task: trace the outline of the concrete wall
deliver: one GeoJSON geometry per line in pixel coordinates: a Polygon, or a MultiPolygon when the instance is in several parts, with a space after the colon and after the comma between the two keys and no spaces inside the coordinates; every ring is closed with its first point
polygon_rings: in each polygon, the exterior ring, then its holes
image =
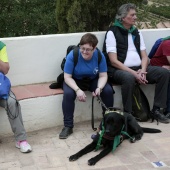
{"type": "MultiPolygon", "coordinates": [[[[62,60],[66,53],[66,50],[69,45],[73,45],[78,43],[81,37],[85,33],[74,33],[70,34],[62,34],[34,36],[23,37],[5,38],[1,38],[0,40],[4,42],[7,46],[7,50],[9,58],[10,66],[10,70],[7,76],[9,77],[13,86],[31,84],[47,82],[55,81],[57,76],[61,73],[60,65],[62,60]]],[[[32,131],[50,127],[62,125],[63,123],[63,116],[61,107],[62,99],[62,95],[56,95],[58,96],[42,97],[31,99],[24,100],[20,101],[22,109],[22,113],[25,127],[27,131],[32,131]]],[[[144,37],[145,43],[147,47],[147,52],[148,54],[153,44],[157,39],[161,37],[165,37],[170,35],[170,29],[149,29],[141,31],[144,37]]],[[[87,93],[87,99],[88,99],[86,104],[76,101],[75,116],[75,122],[78,122],[91,119],[91,94],[87,93]]],[[[0,120],[0,136],[5,136],[11,134],[11,130],[4,109],[0,108],[1,117],[0,120]]],[[[149,85],[146,87],[142,87],[149,100],[151,106],[153,102],[154,87],[153,85],[149,85]]],[[[122,107],[120,90],[119,86],[114,87],[116,92],[114,96],[115,100],[114,105],[118,107],[122,107]]],[[[105,32],[92,32],[98,37],[99,41],[98,48],[102,49],[105,32]]],[[[95,118],[101,117],[101,109],[98,102],[95,102],[95,118]]]]}
{"type": "MultiPolygon", "coordinates": [[[[65,56],[67,47],[72,44],[77,44],[80,40],[81,36],[85,33],[74,33],[72,34],[62,34],[34,36],[23,37],[7,38],[0,39],[7,45],[7,49],[11,68],[8,74],[13,86],[20,85],[38,83],[43,82],[47,82],[56,80],[57,75],[61,72],[60,64],[64,56],[65,56]]],[[[170,35],[170,29],[149,29],[145,30],[140,30],[143,34],[145,42],[147,48],[147,52],[149,52],[152,45],[158,38],[163,37],[170,35]]],[[[102,49],[105,32],[94,32],[99,40],[98,49],[102,49]]]]}

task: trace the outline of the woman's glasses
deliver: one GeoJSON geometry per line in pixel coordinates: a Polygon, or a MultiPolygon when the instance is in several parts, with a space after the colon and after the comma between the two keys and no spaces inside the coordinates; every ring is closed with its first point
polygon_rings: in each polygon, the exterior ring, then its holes
{"type": "Polygon", "coordinates": [[[86,52],[89,53],[93,51],[93,49],[81,47],[80,45],[80,49],[82,52],[86,52]]]}

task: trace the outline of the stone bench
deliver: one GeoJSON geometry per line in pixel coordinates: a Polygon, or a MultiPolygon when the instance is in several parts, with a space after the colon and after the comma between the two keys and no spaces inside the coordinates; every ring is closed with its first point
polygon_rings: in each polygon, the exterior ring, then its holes
{"type": "Polygon", "coordinates": [[[24,85],[18,86],[14,86],[11,88],[12,92],[16,95],[17,100],[21,100],[33,98],[42,97],[50,96],[54,95],[63,94],[63,90],[61,89],[50,89],[49,86],[51,83],[41,83],[39,84],[24,85]]]}
{"type": "MultiPolygon", "coordinates": [[[[49,89],[50,82],[54,82],[61,71],[60,65],[62,60],[66,53],[66,50],[69,45],[77,44],[84,33],[80,33],[60,34],[33,36],[19,37],[0,38],[0,40],[7,45],[7,51],[9,59],[10,66],[10,70],[7,76],[8,76],[11,81],[12,85],[12,89],[20,103],[21,107],[24,124],[27,132],[32,131],[48,128],[62,126],[63,124],[62,102],[63,96],[63,91],[60,89],[54,89],[56,90],[49,89]]],[[[87,102],[85,103],[75,100],[75,112],[74,117],[75,123],[83,121],[91,120],[91,93],[87,91],[87,102]]],[[[167,29],[145,29],[141,30],[147,49],[148,54],[154,42],[159,38],[169,36],[170,28],[167,29]]],[[[0,136],[4,136],[12,134],[10,126],[8,122],[5,110],[2,108],[0,108],[0,112],[1,116],[0,121],[0,136]]],[[[122,108],[122,100],[120,86],[114,86],[115,93],[114,98],[114,106],[122,108]]],[[[142,86],[145,93],[149,100],[150,106],[152,106],[154,90],[153,85],[142,86]]],[[[100,32],[93,32],[97,36],[99,41],[98,46],[99,49],[102,49],[105,31],[100,32]]],[[[95,119],[101,118],[101,108],[98,102],[97,103],[95,99],[94,107],[95,119]]]]}
{"type": "MultiPolygon", "coordinates": [[[[16,86],[12,86],[11,90],[15,95],[21,106],[22,113],[23,117],[24,125],[27,131],[27,132],[47,128],[59,126],[63,126],[62,98],[63,100],[63,90],[61,89],[50,89],[49,86],[52,83],[41,83],[37,84],[24,85],[16,86]]],[[[84,102],[79,102],[77,99],[75,102],[75,108],[74,123],[84,121],[91,120],[91,112],[92,100],[91,93],[87,91],[87,100],[84,104],[84,102]]],[[[2,135],[1,134],[7,136],[12,134],[7,118],[5,109],[4,109],[0,107],[1,117],[0,121],[3,121],[0,125],[0,137],[2,135]],[[6,126],[5,127],[7,128],[1,128],[2,127],[6,126]]],[[[95,99],[94,106],[94,110],[95,114],[93,118],[98,119],[102,117],[102,112],[100,104],[95,99]]]]}
{"type": "MultiPolygon", "coordinates": [[[[17,86],[13,86],[11,89],[15,95],[21,106],[24,123],[24,125],[28,131],[33,131],[41,129],[63,125],[62,101],[63,95],[63,89],[50,89],[49,86],[52,83],[41,83],[39,84],[23,85],[17,86]]],[[[75,122],[85,121],[87,120],[91,120],[92,102],[91,93],[86,91],[87,95],[87,99],[86,103],[75,100],[75,113],[74,118],[75,122]]],[[[113,89],[115,90],[114,99],[114,106],[117,107],[122,108],[121,90],[119,85],[113,85],[113,89]]],[[[154,85],[148,85],[146,86],[141,86],[144,92],[149,100],[150,106],[153,104],[154,85]]],[[[102,113],[100,104],[94,99],[94,119],[98,119],[102,117],[102,113]]],[[[7,129],[0,128],[0,134],[8,135],[12,133],[9,125],[7,129]]],[[[4,113],[1,118],[3,119],[7,119],[6,113],[4,113]]],[[[7,123],[5,122],[9,120],[5,120],[0,126],[7,123]]]]}

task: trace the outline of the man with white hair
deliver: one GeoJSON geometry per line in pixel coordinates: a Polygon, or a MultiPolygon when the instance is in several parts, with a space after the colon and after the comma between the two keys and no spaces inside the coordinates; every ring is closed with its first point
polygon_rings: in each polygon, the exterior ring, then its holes
{"type": "Polygon", "coordinates": [[[124,111],[132,114],[132,97],[135,85],[135,83],[144,84],[144,85],[149,84],[156,84],[154,100],[153,104],[153,108],[151,111],[151,117],[163,123],[169,123],[169,119],[164,116],[160,111],[160,108],[166,108],[167,93],[169,78],[169,74],[167,70],[163,68],[155,66],[150,66],[149,63],[148,57],[146,53],[146,49],[142,34],[134,25],[137,18],[136,11],[136,5],[129,3],[121,6],[117,12],[115,21],[113,25],[109,29],[106,34],[103,47],[103,51],[108,59],[108,76],[109,80],[113,83],[120,84],[121,88],[124,111]]]}

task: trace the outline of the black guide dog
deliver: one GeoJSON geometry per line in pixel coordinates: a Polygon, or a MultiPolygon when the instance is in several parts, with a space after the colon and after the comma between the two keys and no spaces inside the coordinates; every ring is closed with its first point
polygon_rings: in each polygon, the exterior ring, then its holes
{"type": "Polygon", "coordinates": [[[102,158],[112,151],[116,150],[113,148],[119,146],[122,141],[129,138],[132,142],[134,142],[141,139],[143,135],[144,131],[146,133],[158,133],[162,132],[158,129],[146,128],[141,127],[137,122],[136,120],[131,114],[117,110],[118,111],[112,110],[114,111],[106,111],[105,113],[102,121],[99,128],[102,134],[102,135],[98,133],[92,137],[93,139],[92,143],[91,143],[81,150],[75,154],[69,157],[69,161],[74,161],[81,157],[82,156],[96,149],[97,150],[98,145],[102,145],[104,148],[99,154],[92,158],[88,160],[88,165],[94,165],[102,158]],[[116,141],[115,138],[119,139],[116,145],[115,146],[116,141]]]}

